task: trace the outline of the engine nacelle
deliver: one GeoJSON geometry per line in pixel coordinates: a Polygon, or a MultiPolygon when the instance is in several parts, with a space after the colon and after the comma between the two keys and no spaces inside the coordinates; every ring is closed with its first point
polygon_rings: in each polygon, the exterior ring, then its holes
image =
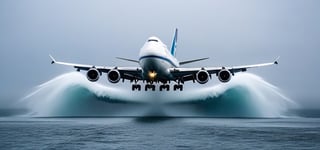
{"type": "Polygon", "coordinates": [[[218,74],[218,78],[220,81],[225,83],[226,82],[230,81],[231,79],[231,75],[230,71],[226,69],[223,69],[219,71],[218,74]]]}
{"type": "Polygon", "coordinates": [[[110,70],[108,73],[108,78],[109,82],[114,83],[115,83],[119,82],[121,77],[120,72],[116,69],[112,69],[114,70],[110,70]]]}
{"type": "Polygon", "coordinates": [[[92,82],[96,82],[99,78],[100,77],[100,73],[96,68],[92,68],[88,70],[87,73],[87,79],[92,82]]]}
{"type": "Polygon", "coordinates": [[[198,83],[203,84],[207,83],[209,80],[209,78],[210,76],[208,72],[204,70],[201,70],[197,72],[196,75],[196,79],[198,83]]]}

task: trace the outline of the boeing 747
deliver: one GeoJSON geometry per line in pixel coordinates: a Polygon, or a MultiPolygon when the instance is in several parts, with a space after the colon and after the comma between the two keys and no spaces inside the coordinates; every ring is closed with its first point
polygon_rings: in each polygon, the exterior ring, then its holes
{"type": "Polygon", "coordinates": [[[122,78],[122,81],[129,80],[132,84],[132,91],[141,90],[141,85],[139,81],[145,83],[144,91],[150,90],[155,91],[156,87],[156,84],[160,84],[159,89],[161,91],[165,90],[170,91],[170,82],[174,82],[173,89],[174,91],[178,90],[183,91],[183,84],[187,81],[196,81],[200,84],[206,84],[212,77],[212,75],[216,75],[220,81],[224,83],[230,81],[232,77],[235,73],[247,71],[247,69],[252,68],[265,66],[269,66],[274,64],[278,64],[278,58],[273,62],[249,65],[236,66],[230,67],[225,66],[217,67],[202,67],[194,68],[179,67],[186,64],[208,59],[209,58],[204,58],[185,61],[180,62],[175,58],[175,54],[177,46],[178,34],[177,28],[174,33],[173,41],[170,50],[167,47],[158,37],[149,37],[141,49],[138,60],[116,57],[119,59],[132,62],[139,64],[137,67],[117,67],[89,65],[72,63],[56,61],[50,54],[52,60],[52,64],[57,64],[71,66],[77,69],[77,71],[83,70],[87,71],[86,74],[88,80],[95,83],[103,73],[106,73],[108,80],[112,83],[118,83],[122,78]]]}

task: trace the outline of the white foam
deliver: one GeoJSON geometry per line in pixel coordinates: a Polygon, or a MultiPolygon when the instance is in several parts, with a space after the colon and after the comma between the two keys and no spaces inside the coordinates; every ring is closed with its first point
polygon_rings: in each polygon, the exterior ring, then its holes
{"type": "MultiPolygon", "coordinates": [[[[246,89],[247,93],[242,93],[250,95],[247,100],[252,105],[252,109],[258,110],[256,116],[257,117],[283,117],[285,112],[291,107],[295,105],[294,102],[282,94],[280,90],[275,86],[267,82],[260,77],[253,74],[245,73],[240,73],[233,77],[231,81],[227,83],[221,83],[217,85],[209,87],[205,87],[200,89],[191,89],[180,92],[181,91],[159,92],[135,92],[129,91],[131,88],[124,87],[121,89],[90,82],[86,78],[83,74],[76,72],[72,72],[61,75],[51,80],[36,87],[34,91],[22,99],[22,101],[31,111],[30,115],[43,116],[50,116],[60,114],[61,109],[70,106],[66,106],[71,101],[75,101],[73,95],[82,94],[80,93],[66,93],[66,91],[76,87],[80,87],[88,90],[93,96],[89,95],[88,98],[96,99],[95,97],[104,99],[117,101],[118,100],[130,102],[149,103],[154,103],[159,104],[159,107],[167,107],[164,105],[160,105],[160,103],[168,103],[177,102],[181,103],[191,101],[195,101],[214,100],[227,91],[234,88],[239,87],[246,89]]],[[[112,108],[114,107],[107,101],[103,102],[97,102],[93,101],[85,104],[93,106],[85,106],[86,111],[80,115],[90,115],[90,111],[86,109],[91,108],[95,115],[97,115],[97,109],[112,108]]],[[[111,114],[121,114],[122,110],[116,108],[111,114]]],[[[194,113],[191,109],[183,111],[190,116],[194,113]]],[[[122,113],[123,115],[134,114],[134,111],[126,110],[127,113],[122,113]]],[[[169,111],[165,113],[175,117],[175,111],[169,111]]],[[[103,111],[100,115],[109,115],[110,111],[107,112],[103,111]]],[[[136,115],[141,115],[143,110],[140,109],[136,115]]],[[[85,107],[80,105],[77,107],[85,107]]],[[[70,114],[76,116],[78,114],[70,114]]],[[[206,113],[201,115],[206,116],[206,113]]],[[[66,115],[71,115],[67,113],[66,115]]]]}

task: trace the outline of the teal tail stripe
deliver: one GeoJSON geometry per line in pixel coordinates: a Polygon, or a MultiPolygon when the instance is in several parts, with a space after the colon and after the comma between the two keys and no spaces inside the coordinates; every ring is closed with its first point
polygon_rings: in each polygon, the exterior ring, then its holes
{"type": "Polygon", "coordinates": [[[177,46],[177,42],[178,30],[176,27],[173,40],[172,42],[171,51],[171,53],[174,57],[175,55],[176,48],[177,46]]]}

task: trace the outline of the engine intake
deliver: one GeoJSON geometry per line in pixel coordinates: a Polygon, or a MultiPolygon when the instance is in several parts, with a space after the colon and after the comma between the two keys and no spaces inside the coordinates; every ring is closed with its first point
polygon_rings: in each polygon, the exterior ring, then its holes
{"type": "Polygon", "coordinates": [[[96,68],[92,68],[88,70],[87,73],[87,79],[92,82],[96,82],[99,78],[100,77],[100,73],[96,68]]]}
{"type": "Polygon", "coordinates": [[[218,74],[218,78],[220,81],[225,83],[226,82],[230,81],[231,79],[231,75],[230,71],[226,69],[223,69],[219,71],[218,74]]]}
{"type": "Polygon", "coordinates": [[[208,72],[204,70],[199,70],[201,71],[197,72],[196,77],[197,82],[201,84],[204,84],[208,82],[209,80],[209,73],[208,72]]]}
{"type": "Polygon", "coordinates": [[[108,78],[109,82],[114,83],[118,83],[119,82],[121,77],[120,72],[116,69],[112,69],[114,70],[110,70],[108,73],[108,78]]]}

